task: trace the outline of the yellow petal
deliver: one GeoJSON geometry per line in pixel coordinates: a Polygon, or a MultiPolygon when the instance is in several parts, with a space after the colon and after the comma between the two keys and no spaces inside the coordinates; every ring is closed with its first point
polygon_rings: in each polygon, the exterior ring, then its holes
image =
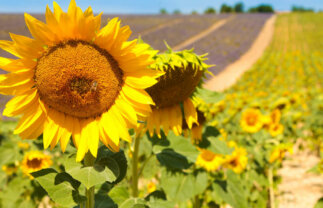
{"type": "Polygon", "coordinates": [[[26,130],[27,129],[34,123],[38,120],[40,119],[43,114],[43,112],[39,105],[34,107],[36,108],[33,108],[29,111],[24,114],[20,120],[15,130],[14,129],[14,134],[18,134],[26,130]]]}
{"type": "Polygon", "coordinates": [[[194,123],[198,123],[197,112],[190,98],[188,98],[183,102],[184,108],[184,113],[186,122],[188,125],[189,129],[191,129],[193,124],[194,123]]]}
{"type": "MultiPolygon", "coordinates": [[[[99,130],[97,120],[94,119],[94,120],[89,123],[85,128],[85,129],[87,136],[88,146],[91,153],[95,158],[97,155],[98,148],[99,142],[99,130]]],[[[83,135],[83,130],[82,133],[83,135]]]]}
{"type": "Polygon", "coordinates": [[[47,119],[44,125],[43,140],[44,149],[47,149],[56,135],[59,127],[50,117],[47,117],[47,119]]]}
{"type": "Polygon", "coordinates": [[[28,14],[26,12],[25,15],[25,20],[26,24],[29,29],[30,32],[35,39],[41,42],[45,45],[52,45],[52,43],[55,39],[55,37],[52,32],[50,28],[47,25],[28,14]]]}
{"type": "Polygon", "coordinates": [[[154,103],[152,99],[146,91],[141,89],[135,89],[131,87],[126,84],[123,85],[122,90],[127,97],[134,101],[144,104],[149,104],[154,105],[154,103]]]}
{"type": "Polygon", "coordinates": [[[129,104],[121,98],[117,98],[119,99],[116,99],[115,103],[117,107],[121,113],[132,125],[136,126],[137,122],[137,117],[136,112],[130,104],[129,104]]]}
{"type": "Polygon", "coordinates": [[[112,116],[112,117],[115,122],[115,124],[119,133],[119,135],[122,139],[126,141],[131,142],[131,138],[128,131],[127,126],[127,125],[124,119],[120,114],[120,113],[116,107],[114,106],[112,106],[109,111],[110,111],[110,116],[112,116]]]}
{"type": "Polygon", "coordinates": [[[158,82],[157,80],[151,77],[146,76],[142,77],[135,77],[127,76],[125,80],[125,83],[130,86],[134,88],[145,89],[152,86],[158,82]]]}
{"type": "Polygon", "coordinates": [[[115,122],[112,116],[110,111],[106,112],[101,115],[100,123],[100,126],[102,126],[104,131],[115,145],[118,146],[119,144],[119,133],[117,128],[116,127],[115,122]]]}
{"type": "Polygon", "coordinates": [[[63,128],[62,133],[62,135],[60,139],[60,145],[63,153],[64,152],[65,152],[67,146],[69,142],[71,136],[71,132],[69,131],[65,128],[63,128]]]}
{"type": "Polygon", "coordinates": [[[6,105],[6,107],[3,112],[3,115],[8,116],[8,117],[18,115],[24,112],[31,107],[34,108],[35,104],[38,100],[37,90],[36,89],[32,89],[25,94],[26,95],[17,96],[11,99],[6,105]]]}

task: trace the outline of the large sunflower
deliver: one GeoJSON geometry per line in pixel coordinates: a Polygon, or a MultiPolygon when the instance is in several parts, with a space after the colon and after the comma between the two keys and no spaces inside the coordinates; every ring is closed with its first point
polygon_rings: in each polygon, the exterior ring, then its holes
{"type": "Polygon", "coordinates": [[[88,150],[96,157],[100,138],[105,145],[113,150],[118,151],[119,147],[119,138],[130,141],[127,127],[135,126],[137,122],[137,115],[145,116],[151,112],[150,106],[155,103],[144,89],[157,83],[158,72],[147,68],[153,61],[154,51],[150,51],[148,44],[137,44],[137,40],[126,42],[132,32],[128,26],[121,27],[118,18],[111,19],[106,26],[100,29],[101,21],[101,14],[94,16],[90,7],[84,12],[71,0],[67,13],[63,12],[58,4],[54,2],[54,13],[47,6],[46,13],[46,24],[25,13],[25,21],[34,39],[14,34],[10,34],[12,41],[0,41],[0,47],[20,59],[12,59],[0,57],[0,68],[11,73],[0,76],[0,93],[16,96],[7,103],[3,114],[8,117],[23,114],[14,133],[18,134],[24,139],[34,139],[43,133],[44,148],[53,147],[59,142],[64,152],[71,136],[77,149],[77,161],[81,161],[88,150]]]}
{"type": "Polygon", "coordinates": [[[173,52],[169,47],[169,50],[163,54],[155,55],[155,63],[151,65],[152,68],[165,73],[164,75],[158,78],[159,80],[157,84],[147,89],[147,91],[152,98],[156,105],[152,107],[153,109],[147,120],[147,127],[150,135],[153,135],[155,131],[160,138],[160,131],[161,125],[166,135],[170,129],[173,130],[176,135],[182,134],[182,128],[183,120],[184,118],[189,129],[191,129],[194,123],[198,124],[197,112],[191,98],[192,98],[197,87],[201,86],[204,74],[210,66],[202,62],[206,60],[205,55],[199,56],[193,53],[193,50],[186,50],[179,52],[173,52]]]}

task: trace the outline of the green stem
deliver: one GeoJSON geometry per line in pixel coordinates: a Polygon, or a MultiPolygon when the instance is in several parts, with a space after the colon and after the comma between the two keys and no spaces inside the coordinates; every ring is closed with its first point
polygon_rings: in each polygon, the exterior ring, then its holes
{"type": "Polygon", "coordinates": [[[269,184],[269,188],[270,204],[270,208],[275,208],[275,197],[274,193],[273,180],[273,171],[272,169],[274,168],[270,167],[269,166],[268,174],[269,184]]]}
{"type": "Polygon", "coordinates": [[[200,208],[200,202],[199,197],[200,196],[196,195],[193,200],[193,208],[200,208]]]}
{"type": "Polygon", "coordinates": [[[138,197],[138,178],[139,180],[138,173],[138,157],[139,151],[140,137],[138,136],[135,137],[134,146],[132,162],[132,196],[134,197],[138,197]]]}
{"type": "MultiPolygon", "coordinates": [[[[95,198],[95,188],[94,186],[87,189],[85,190],[86,200],[85,205],[81,206],[81,208],[94,208],[95,201],[94,196],[95,198]]],[[[90,152],[87,152],[84,159],[84,164],[86,167],[93,166],[95,161],[95,159],[90,152]]]]}

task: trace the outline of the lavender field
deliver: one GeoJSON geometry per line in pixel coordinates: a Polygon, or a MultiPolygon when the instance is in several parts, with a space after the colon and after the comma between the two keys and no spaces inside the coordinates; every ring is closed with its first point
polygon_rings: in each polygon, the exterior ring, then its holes
{"type": "MultiPolygon", "coordinates": [[[[192,48],[199,54],[209,53],[207,64],[215,64],[216,66],[212,68],[212,72],[216,74],[220,72],[229,64],[235,61],[244,53],[248,50],[266,21],[272,15],[268,14],[236,14],[234,15],[224,14],[218,15],[120,15],[123,25],[130,25],[133,32],[131,39],[137,38],[139,36],[154,48],[162,51],[166,50],[165,41],[172,47],[174,47],[202,32],[218,22],[220,20],[231,19],[225,24],[205,37],[186,47],[187,49],[192,48]]],[[[30,36],[24,21],[23,14],[0,14],[0,39],[5,40],[10,40],[9,32],[26,36],[30,36]]],[[[103,15],[102,26],[109,19],[115,17],[115,15],[103,15]]],[[[13,57],[5,52],[0,50],[0,56],[13,57]]],[[[33,15],[37,18],[43,21],[45,20],[44,15],[33,15]]]]}

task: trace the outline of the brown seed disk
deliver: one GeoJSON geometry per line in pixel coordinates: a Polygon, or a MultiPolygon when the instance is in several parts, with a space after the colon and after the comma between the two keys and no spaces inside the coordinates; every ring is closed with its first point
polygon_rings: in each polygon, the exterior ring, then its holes
{"type": "Polygon", "coordinates": [[[94,117],[99,116],[113,105],[123,85],[122,72],[117,63],[107,51],[87,42],[78,40],[71,40],[67,42],[59,44],[49,49],[49,51],[39,59],[35,72],[35,83],[40,95],[41,100],[54,109],[72,116],[81,118],[94,117]]]}
{"type": "Polygon", "coordinates": [[[41,163],[42,163],[41,159],[35,158],[31,160],[27,160],[27,165],[29,168],[33,168],[36,169],[40,167],[41,167],[41,163]]]}
{"type": "Polygon", "coordinates": [[[158,108],[167,107],[177,104],[184,101],[186,99],[191,96],[195,89],[197,85],[198,85],[203,74],[203,71],[197,69],[192,67],[192,65],[188,65],[185,69],[175,67],[175,70],[171,69],[167,70],[165,74],[161,77],[159,79],[158,83],[151,87],[146,90],[150,95],[158,108]]]}

